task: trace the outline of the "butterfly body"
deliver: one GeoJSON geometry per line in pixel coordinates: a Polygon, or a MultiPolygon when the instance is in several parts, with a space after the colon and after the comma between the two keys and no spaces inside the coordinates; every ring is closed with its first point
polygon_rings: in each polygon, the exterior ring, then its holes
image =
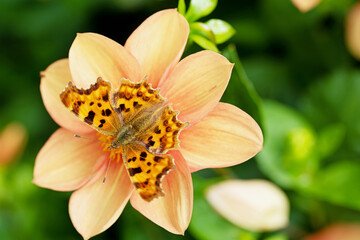
{"type": "Polygon", "coordinates": [[[128,125],[125,125],[120,129],[118,134],[114,140],[112,142],[109,148],[110,149],[116,149],[120,147],[128,144],[134,141],[135,137],[134,131],[131,125],[127,124],[128,125]]]}
{"type": "Polygon", "coordinates": [[[178,113],[172,109],[168,104],[164,106],[165,100],[159,93],[158,89],[152,89],[145,79],[141,82],[135,83],[125,79],[121,80],[120,87],[114,91],[113,90],[110,83],[98,77],[97,82],[88,89],[78,89],[70,82],[60,95],[60,97],[65,106],[83,121],[96,130],[103,136],[111,139],[111,145],[105,149],[111,153],[110,156],[120,156],[115,159],[122,159],[128,172],[130,178],[139,194],[144,200],[149,201],[164,194],[161,188],[161,179],[175,166],[172,156],[165,153],[169,150],[179,148],[178,135],[181,129],[186,128],[186,123],[183,123],[177,119],[178,113]]]}

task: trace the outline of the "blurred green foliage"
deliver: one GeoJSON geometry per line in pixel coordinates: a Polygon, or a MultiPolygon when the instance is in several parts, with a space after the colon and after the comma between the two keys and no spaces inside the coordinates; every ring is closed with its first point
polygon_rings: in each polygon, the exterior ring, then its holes
{"type": "Polygon", "coordinates": [[[111,228],[93,239],[198,239],[202,240],[223,239],[251,240],[256,239],[276,240],[299,239],[333,222],[340,221],[360,221],[360,118],[360,64],[351,57],[346,48],[344,40],[344,27],[346,14],[357,0],[326,0],[308,13],[301,13],[288,1],[281,0],[201,1],[181,1],[145,0],[128,1],[122,0],[36,0],[0,0],[0,7],[0,90],[0,127],[17,120],[25,125],[29,133],[30,140],[23,155],[11,164],[0,169],[0,240],[25,239],[81,239],[69,220],[67,207],[70,193],[61,193],[39,188],[31,183],[34,160],[38,151],[57,126],[50,117],[43,106],[39,90],[39,73],[55,60],[65,58],[77,32],[96,32],[107,36],[123,44],[131,32],[147,17],[159,10],[179,6],[179,10],[191,21],[191,36],[185,56],[201,49],[193,41],[202,47],[221,52],[235,64],[231,80],[222,100],[234,104],[249,113],[262,127],[264,134],[264,149],[258,156],[241,165],[230,168],[224,171],[204,170],[194,174],[194,211],[190,226],[184,237],[171,234],[152,223],[128,205],[119,219],[111,228]],[[213,183],[223,179],[228,175],[239,178],[265,178],[283,188],[291,202],[290,224],[286,229],[274,232],[258,233],[239,228],[222,218],[209,206],[204,197],[204,189],[213,183]]]}

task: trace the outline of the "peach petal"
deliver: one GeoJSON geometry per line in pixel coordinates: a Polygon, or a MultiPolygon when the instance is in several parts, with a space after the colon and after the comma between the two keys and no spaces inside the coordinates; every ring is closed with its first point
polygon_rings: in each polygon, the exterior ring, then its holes
{"type": "Polygon", "coordinates": [[[172,103],[173,108],[180,111],[179,118],[183,121],[188,121],[193,124],[199,121],[211,111],[219,101],[224,92],[230,78],[233,65],[223,56],[217,53],[206,50],[191,55],[183,59],[175,68],[167,80],[161,84],[160,89],[163,96],[167,98],[169,103],[172,103]]]}
{"type": "Polygon", "coordinates": [[[177,234],[184,234],[184,232],[188,226],[191,218],[193,203],[193,189],[191,175],[184,159],[179,151],[170,151],[169,153],[174,156],[176,169],[172,170],[162,181],[162,187],[166,196],[155,199],[150,202],[143,201],[135,191],[132,195],[130,201],[133,207],[136,209],[146,217],[158,225],[172,233],[177,234]]]}
{"type": "Polygon", "coordinates": [[[102,170],[97,172],[97,180],[86,185],[72,194],[70,198],[69,207],[69,211],[72,222],[74,226],[84,239],[87,239],[104,231],[110,227],[120,216],[134,189],[126,170],[122,162],[111,162],[109,170],[107,174],[105,183],[103,183],[103,178],[107,165],[108,164],[104,164],[102,170]]]}
{"type": "Polygon", "coordinates": [[[125,47],[127,49],[134,55],[139,62],[142,68],[142,76],[148,75],[149,81],[153,87],[157,87],[161,77],[173,67],[179,60],[183,52],[189,33],[189,25],[185,18],[174,9],[168,9],[155,13],[144,21],[130,36],[126,42],[125,47]]]}
{"type": "Polygon", "coordinates": [[[91,33],[84,33],[82,34],[78,34],[71,47],[69,53],[70,68],[76,86],[82,88],[87,88],[96,81],[97,78],[100,77],[111,82],[114,88],[118,88],[120,84],[120,79],[124,77],[133,81],[141,81],[140,70],[140,66],[137,61],[123,46],[108,38],[99,34],[91,33]]]}
{"type": "Polygon", "coordinates": [[[316,7],[321,1],[322,0],[292,0],[293,4],[302,12],[306,12],[316,7]]]}
{"type": "Polygon", "coordinates": [[[50,115],[56,123],[65,128],[69,130],[80,134],[92,131],[92,129],[80,120],[64,106],[60,99],[60,94],[66,86],[69,81],[72,81],[69,65],[68,59],[62,59],[55,62],[48,67],[45,71],[41,72],[41,77],[40,90],[41,94],[45,107],[50,115]]]}
{"type": "Polygon", "coordinates": [[[261,129],[255,121],[246,113],[240,109],[230,104],[223,103],[219,103],[210,114],[197,124],[181,132],[180,139],[180,150],[192,171],[199,170],[205,168],[213,168],[226,167],[239,164],[251,158],[261,150],[263,145],[263,137],[261,129]]]}
{"type": "MultiPolygon", "coordinates": [[[[94,141],[76,138],[73,133],[65,129],[61,128],[56,131],[52,135],[41,149],[36,158],[34,170],[34,177],[33,182],[38,186],[60,191],[71,191],[77,189],[86,183],[90,178],[92,173],[99,168],[100,164],[104,161],[105,156],[100,144],[94,141]]],[[[96,134],[86,135],[91,138],[96,138],[96,134]]]]}
{"type": "Polygon", "coordinates": [[[358,2],[351,8],[347,16],[346,25],[346,40],[347,46],[350,52],[353,56],[359,60],[360,60],[360,2],[358,2]]]}

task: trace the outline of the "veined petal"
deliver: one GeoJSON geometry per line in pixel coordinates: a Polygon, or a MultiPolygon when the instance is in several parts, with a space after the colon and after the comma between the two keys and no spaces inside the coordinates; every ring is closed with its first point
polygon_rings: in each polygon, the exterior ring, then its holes
{"type": "Polygon", "coordinates": [[[242,163],[252,157],[262,149],[263,143],[263,137],[261,129],[255,121],[246,113],[240,109],[230,104],[223,103],[219,103],[210,114],[197,124],[188,129],[183,130],[180,137],[181,152],[185,158],[191,170],[194,171],[206,168],[214,168],[231,166],[242,163]]]}
{"type": "Polygon", "coordinates": [[[123,46],[108,38],[99,34],[91,33],[85,33],[81,34],[78,34],[70,49],[69,55],[70,67],[73,79],[77,87],[83,88],[87,88],[96,81],[98,77],[100,77],[111,82],[113,87],[114,88],[118,88],[120,84],[120,79],[124,77],[136,82],[141,80],[140,71],[140,66],[137,61],[123,46]]]}
{"type": "Polygon", "coordinates": [[[168,99],[168,102],[172,104],[173,109],[180,111],[179,118],[183,121],[188,121],[193,124],[199,121],[211,111],[219,101],[227,85],[230,78],[233,65],[226,58],[219,54],[211,51],[206,50],[191,55],[183,59],[176,66],[168,79],[159,86],[162,96],[168,99]]]}
{"type": "Polygon", "coordinates": [[[190,172],[183,157],[179,151],[168,151],[174,157],[176,169],[172,170],[162,181],[162,187],[166,196],[155,199],[150,202],[147,202],[140,198],[138,194],[134,192],[134,193],[131,197],[131,202],[132,206],[150,220],[172,233],[177,234],[184,234],[184,232],[188,226],[191,218],[193,203],[193,186],[190,172]]]}
{"type": "MultiPolygon", "coordinates": [[[[34,170],[34,177],[33,182],[42,187],[60,191],[72,191],[84,185],[90,178],[92,173],[99,168],[100,164],[104,161],[104,154],[99,143],[83,139],[76,138],[73,133],[65,129],[60,128],[50,137],[38,154],[36,158],[34,170]]],[[[96,138],[96,134],[88,135],[87,136],[92,138],[96,138]]]]}
{"type": "Polygon", "coordinates": [[[148,75],[150,84],[156,88],[161,77],[175,65],[179,60],[183,52],[189,33],[189,25],[185,18],[175,9],[169,9],[167,10],[159,11],[148,18],[132,33],[126,42],[125,47],[127,49],[134,55],[140,64],[142,69],[142,76],[148,75]]]}
{"type": "Polygon", "coordinates": [[[40,90],[43,101],[46,109],[56,123],[65,128],[69,130],[80,134],[92,131],[92,129],[87,125],[80,120],[64,106],[60,99],[60,93],[72,79],[69,66],[69,59],[62,59],[55,62],[48,67],[45,71],[41,72],[41,77],[40,90]]]}
{"type": "Polygon", "coordinates": [[[112,161],[108,171],[105,183],[103,183],[103,177],[105,174],[107,164],[104,164],[102,170],[98,172],[99,178],[94,182],[90,182],[86,185],[72,194],[69,203],[69,211],[72,222],[77,231],[86,239],[98,234],[106,230],[118,219],[130,197],[131,194],[134,188],[131,182],[122,162],[116,163],[118,162],[112,161]]]}

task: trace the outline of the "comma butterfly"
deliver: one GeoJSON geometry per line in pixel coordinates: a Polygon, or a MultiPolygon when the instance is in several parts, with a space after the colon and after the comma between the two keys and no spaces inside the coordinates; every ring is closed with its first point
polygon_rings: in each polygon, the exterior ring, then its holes
{"type": "MultiPolygon", "coordinates": [[[[188,125],[182,122],[177,119],[178,112],[174,111],[170,105],[164,105],[165,100],[159,93],[159,89],[153,89],[147,82],[145,77],[141,82],[136,83],[126,79],[121,79],[120,87],[113,92],[110,82],[106,81],[99,77],[95,84],[91,85],[89,89],[77,89],[71,81],[60,95],[61,100],[65,106],[83,121],[103,135],[111,139],[111,144],[106,150],[119,152],[117,160],[121,154],[123,160],[129,176],[137,191],[144,200],[149,201],[164,194],[161,188],[161,180],[169,171],[175,167],[173,157],[165,152],[171,149],[175,149],[179,147],[179,143],[178,136],[180,131],[188,125]]],[[[115,155],[110,153],[110,157],[115,155]]]]}

